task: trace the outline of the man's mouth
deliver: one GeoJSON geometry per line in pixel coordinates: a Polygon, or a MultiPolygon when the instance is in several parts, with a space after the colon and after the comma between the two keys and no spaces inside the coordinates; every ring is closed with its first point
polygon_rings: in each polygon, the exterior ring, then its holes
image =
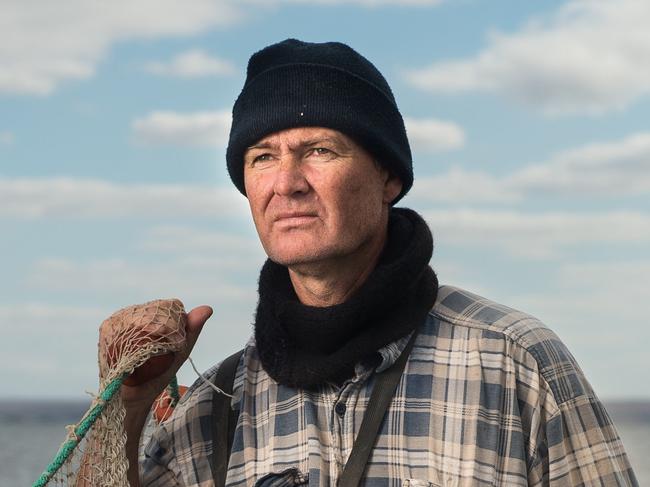
{"type": "Polygon", "coordinates": [[[276,215],[274,219],[275,222],[298,225],[312,222],[318,216],[314,213],[306,212],[299,212],[293,211],[291,212],[282,212],[276,215]]]}

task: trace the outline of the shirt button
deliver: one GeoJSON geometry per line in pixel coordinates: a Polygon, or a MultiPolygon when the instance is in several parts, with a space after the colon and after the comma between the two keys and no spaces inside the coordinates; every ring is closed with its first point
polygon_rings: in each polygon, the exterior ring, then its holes
{"type": "Polygon", "coordinates": [[[335,411],[339,416],[343,416],[345,414],[346,410],[346,404],[342,402],[338,402],[335,406],[335,411]]]}

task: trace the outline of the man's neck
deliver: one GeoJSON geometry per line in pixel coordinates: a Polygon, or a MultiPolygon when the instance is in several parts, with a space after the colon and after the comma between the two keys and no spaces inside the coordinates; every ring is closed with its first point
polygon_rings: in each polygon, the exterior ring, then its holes
{"type": "Polygon", "coordinates": [[[380,240],[369,244],[368,248],[358,254],[338,259],[334,261],[309,264],[303,264],[289,267],[289,275],[297,296],[303,304],[316,307],[326,307],[342,303],[348,300],[361,285],[365,282],[375,267],[385,244],[385,235],[380,240]]]}

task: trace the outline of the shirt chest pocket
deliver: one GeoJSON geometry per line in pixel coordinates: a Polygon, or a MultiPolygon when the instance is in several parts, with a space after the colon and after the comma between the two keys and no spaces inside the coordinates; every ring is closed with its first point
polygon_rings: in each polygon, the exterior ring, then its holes
{"type": "Polygon", "coordinates": [[[415,479],[408,479],[408,478],[403,480],[402,487],[442,487],[441,484],[431,482],[427,480],[415,479]]]}
{"type": "Polygon", "coordinates": [[[293,487],[307,485],[308,481],[308,475],[303,474],[296,468],[290,468],[279,473],[271,473],[264,476],[257,481],[254,485],[254,487],[293,487]]]}

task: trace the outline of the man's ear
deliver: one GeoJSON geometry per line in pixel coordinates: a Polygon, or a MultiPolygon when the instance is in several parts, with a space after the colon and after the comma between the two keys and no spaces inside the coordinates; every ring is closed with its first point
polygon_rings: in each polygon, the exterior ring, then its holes
{"type": "Polygon", "coordinates": [[[387,173],[387,178],[384,185],[384,193],[383,202],[390,205],[395,198],[399,195],[402,190],[403,185],[401,180],[395,175],[391,173],[387,173]]]}

